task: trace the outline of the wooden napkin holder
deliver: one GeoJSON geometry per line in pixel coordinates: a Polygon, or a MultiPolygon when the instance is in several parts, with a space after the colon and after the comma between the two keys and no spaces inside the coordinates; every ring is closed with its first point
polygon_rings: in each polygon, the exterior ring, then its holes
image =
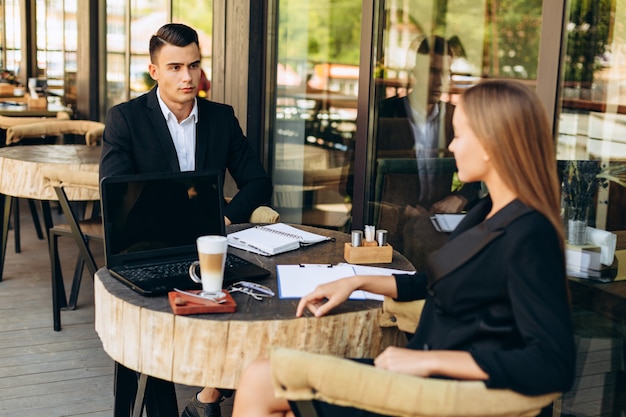
{"type": "Polygon", "coordinates": [[[30,110],[38,110],[47,109],[47,99],[45,96],[43,97],[32,98],[30,95],[27,95],[27,108],[30,110]]]}
{"type": "Polygon", "coordinates": [[[14,94],[14,92],[15,86],[11,84],[7,83],[0,83],[0,95],[5,96],[10,96],[14,94]]]}
{"type": "Polygon", "coordinates": [[[365,242],[364,246],[353,247],[351,243],[346,242],[344,248],[344,258],[348,263],[359,264],[382,263],[392,263],[393,249],[391,245],[387,244],[384,246],[379,246],[374,243],[373,245],[365,242]]]}

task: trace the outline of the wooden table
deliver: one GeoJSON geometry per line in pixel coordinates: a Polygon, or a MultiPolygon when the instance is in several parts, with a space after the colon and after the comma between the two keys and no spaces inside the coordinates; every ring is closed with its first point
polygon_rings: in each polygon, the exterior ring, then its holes
{"type": "Polygon", "coordinates": [[[71,108],[56,104],[50,104],[50,102],[46,108],[28,108],[26,104],[0,104],[0,115],[4,116],[19,117],[55,117],[60,112],[67,112],[68,114],[72,114],[71,108]]]}
{"type": "MultiPolygon", "coordinates": [[[[27,146],[15,146],[0,148],[0,216],[3,220],[0,229],[1,246],[0,251],[0,280],[1,282],[7,244],[10,209],[14,197],[38,200],[42,202],[46,232],[52,225],[48,201],[58,200],[52,187],[46,187],[42,171],[48,167],[57,167],[61,165],[67,168],[94,172],[98,171],[101,148],[83,145],[31,145],[27,146]]],[[[80,201],[99,200],[98,192],[88,190],[68,189],[68,198],[73,201],[80,201]]]]}
{"type": "MultiPolygon", "coordinates": [[[[348,357],[374,357],[388,345],[403,345],[407,338],[395,328],[381,328],[378,324],[382,302],[350,300],[327,316],[321,318],[307,317],[295,318],[295,310],[298,300],[274,298],[258,301],[244,294],[232,293],[238,307],[235,313],[177,316],[172,313],[166,297],[143,297],[115,279],[103,268],[95,274],[95,328],[101,339],[104,349],[117,363],[116,415],[129,415],[124,413],[132,399],[119,397],[132,390],[136,387],[136,375],[126,371],[131,370],[159,381],[159,409],[176,412],[176,401],[172,382],[193,386],[211,386],[231,389],[236,388],[239,376],[249,363],[260,357],[267,357],[269,346],[280,346],[348,357]]],[[[298,225],[303,229],[335,238],[335,241],[322,243],[272,257],[266,257],[231,248],[232,252],[271,271],[272,275],[260,282],[270,287],[277,293],[276,264],[342,263],[344,243],[349,240],[349,235],[340,232],[298,225]]],[[[391,264],[377,265],[406,270],[413,270],[412,264],[396,251],[391,264]]],[[[228,231],[233,231],[250,225],[229,226],[228,231]]]]}

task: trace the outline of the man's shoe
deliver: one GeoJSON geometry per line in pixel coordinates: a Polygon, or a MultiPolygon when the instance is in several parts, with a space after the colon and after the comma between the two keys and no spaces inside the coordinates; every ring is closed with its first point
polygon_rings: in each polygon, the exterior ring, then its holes
{"type": "Polygon", "coordinates": [[[221,417],[220,400],[212,403],[204,403],[200,402],[197,398],[197,394],[194,394],[192,398],[187,405],[184,410],[181,417],[221,417]]]}

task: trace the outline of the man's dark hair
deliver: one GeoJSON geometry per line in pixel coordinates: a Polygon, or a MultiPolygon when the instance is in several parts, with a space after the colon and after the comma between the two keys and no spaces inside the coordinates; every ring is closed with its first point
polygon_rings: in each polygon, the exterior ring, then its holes
{"type": "Polygon", "coordinates": [[[170,23],[160,27],[156,34],[151,37],[149,47],[150,58],[152,63],[156,63],[156,56],[158,52],[164,45],[169,44],[179,47],[184,47],[194,42],[199,47],[198,35],[196,31],[187,25],[176,23],[170,23]]]}
{"type": "Polygon", "coordinates": [[[455,35],[447,40],[439,36],[425,37],[414,40],[413,44],[419,42],[416,50],[418,54],[428,55],[432,52],[438,55],[444,55],[446,54],[453,58],[458,57],[465,57],[466,55],[464,48],[459,38],[455,35]]]}

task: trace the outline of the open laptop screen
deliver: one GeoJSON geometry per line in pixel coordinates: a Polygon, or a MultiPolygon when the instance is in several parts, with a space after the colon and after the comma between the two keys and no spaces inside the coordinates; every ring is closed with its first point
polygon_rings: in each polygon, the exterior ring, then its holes
{"type": "Polygon", "coordinates": [[[197,236],[212,234],[226,235],[222,210],[223,201],[221,185],[221,174],[217,171],[191,171],[175,173],[145,174],[104,178],[101,183],[101,193],[107,267],[142,263],[147,260],[158,261],[166,261],[182,255],[196,254],[196,241],[197,236]]]}

